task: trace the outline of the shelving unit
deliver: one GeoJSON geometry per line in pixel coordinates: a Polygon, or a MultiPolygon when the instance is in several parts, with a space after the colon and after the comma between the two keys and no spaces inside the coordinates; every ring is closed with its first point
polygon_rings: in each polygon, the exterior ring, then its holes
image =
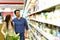
{"type": "Polygon", "coordinates": [[[40,39],[39,40],[60,40],[60,1],[59,0],[55,1],[57,0],[33,0],[35,2],[31,2],[33,1],[31,0],[30,0],[29,5],[28,7],[26,4],[25,11],[26,12],[23,12],[28,14],[26,17],[29,22],[27,23],[30,25],[29,29],[33,29],[31,30],[35,33],[40,35],[39,36],[37,35],[39,37],[40,36],[40,39]],[[43,37],[43,39],[41,39],[41,37],[43,37]],[[42,34],[43,36],[41,36],[42,34]]]}
{"type": "Polygon", "coordinates": [[[36,26],[30,23],[29,24],[33,27],[40,33],[49,40],[54,40],[54,37],[50,34],[43,31],[38,28],[40,27],[34,27],[36,26]]]}
{"type": "MultiPolygon", "coordinates": [[[[33,34],[37,40],[41,40],[40,39],[34,32],[31,28],[30,26],[29,28],[30,30],[33,34]]],[[[30,36],[31,36],[31,35],[30,34],[30,36]]]]}
{"type": "Polygon", "coordinates": [[[39,20],[32,18],[33,19],[29,19],[27,20],[31,20],[39,22],[45,23],[53,25],[60,27],[60,23],[57,23],[49,20],[48,22],[48,20],[44,20],[43,22],[43,20],[39,20]]]}
{"type": "MultiPolygon", "coordinates": [[[[28,0],[27,2],[29,3],[27,3],[25,8],[25,12],[28,12],[28,10],[37,5],[39,5],[39,10],[37,9],[37,10],[35,10],[34,12],[32,12],[33,15],[34,13],[43,11],[44,10],[51,8],[51,7],[53,7],[57,5],[60,4],[60,1],[59,0],[56,1],[56,0],[28,0]],[[37,2],[39,2],[38,4],[37,2]],[[32,1],[34,1],[32,2],[32,1]],[[27,5],[28,4],[28,5],[27,5]],[[46,5],[45,4],[46,4],[46,5]],[[45,5],[45,6],[44,5],[45,5]]],[[[29,15],[30,15],[30,14],[29,15]]]]}

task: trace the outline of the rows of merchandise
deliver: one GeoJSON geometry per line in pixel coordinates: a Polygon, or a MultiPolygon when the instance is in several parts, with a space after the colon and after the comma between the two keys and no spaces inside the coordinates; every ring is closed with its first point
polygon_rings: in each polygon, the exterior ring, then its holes
{"type": "Polygon", "coordinates": [[[60,40],[60,0],[55,1],[57,0],[27,0],[24,13],[27,15],[25,17],[27,18],[29,26],[29,31],[30,35],[29,36],[30,40],[60,40]]]}

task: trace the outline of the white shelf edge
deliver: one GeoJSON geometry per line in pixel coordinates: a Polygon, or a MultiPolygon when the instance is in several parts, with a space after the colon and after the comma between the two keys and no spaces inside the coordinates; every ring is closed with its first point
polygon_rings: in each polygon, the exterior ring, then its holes
{"type": "Polygon", "coordinates": [[[38,12],[40,12],[40,10],[33,12],[30,13],[32,14],[28,14],[28,16],[34,14],[38,12]]]}
{"type": "Polygon", "coordinates": [[[60,24],[55,22],[55,23],[51,21],[43,20],[38,20],[33,18],[28,20],[32,20],[44,23],[50,24],[60,27],[60,24]]]}
{"type": "Polygon", "coordinates": [[[54,40],[55,37],[54,37],[50,34],[43,31],[38,28],[40,27],[34,27],[36,26],[30,23],[29,24],[31,25],[38,31],[44,36],[48,39],[50,40],[54,40]]]}
{"type": "Polygon", "coordinates": [[[30,29],[37,39],[38,40],[40,40],[40,38],[32,31],[31,27],[29,27],[30,29]]]}

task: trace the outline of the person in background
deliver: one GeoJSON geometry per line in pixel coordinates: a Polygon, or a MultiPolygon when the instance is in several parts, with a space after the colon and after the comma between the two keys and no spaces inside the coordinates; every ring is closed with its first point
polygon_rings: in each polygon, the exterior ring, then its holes
{"type": "Polygon", "coordinates": [[[15,10],[14,13],[16,16],[17,17],[13,19],[14,24],[14,28],[17,35],[18,32],[20,35],[20,40],[25,40],[25,37],[29,37],[27,36],[28,34],[28,25],[26,19],[20,16],[20,10],[15,10]]]}
{"type": "Polygon", "coordinates": [[[5,38],[5,40],[9,40],[7,35],[10,34],[12,35],[15,34],[15,33],[12,21],[11,16],[12,15],[7,15],[5,19],[5,23],[4,21],[1,31],[5,38]]]}

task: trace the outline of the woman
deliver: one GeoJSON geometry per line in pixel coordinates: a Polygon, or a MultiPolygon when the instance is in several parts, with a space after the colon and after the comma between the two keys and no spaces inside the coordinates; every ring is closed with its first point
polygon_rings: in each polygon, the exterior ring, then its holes
{"type": "Polygon", "coordinates": [[[12,38],[12,35],[14,35],[15,34],[14,27],[12,21],[11,21],[11,15],[8,15],[6,16],[5,21],[2,28],[1,31],[4,36],[6,40],[12,40],[13,38],[12,38]],[[11,36],[11,38],[9,36],[11,36]],[[4,30],[5,29],[5,30],[4,30]],[[10,38],[10,39],[9,39],[10,38]],[[12,38],[12,39],[11,39],[12,38]]]}

